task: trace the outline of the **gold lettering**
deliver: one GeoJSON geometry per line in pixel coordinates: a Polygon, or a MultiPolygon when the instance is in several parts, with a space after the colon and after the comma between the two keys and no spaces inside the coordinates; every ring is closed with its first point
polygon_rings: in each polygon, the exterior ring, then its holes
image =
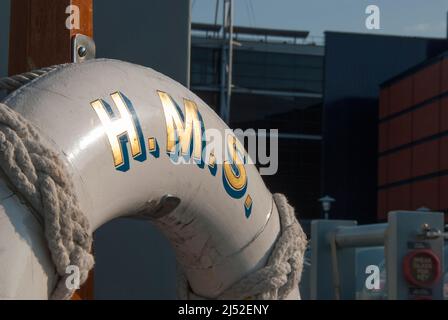
{"type": "Polygon", "coordinates": [[[120,141],[120,137],[127,135],[131,148],[131,153],[133,157],[139,156],[142,152],[142,147],[139,140],[133,117],[120,92],[116,92],[110,95],[118,110],[120,117],[116,119],[112,119],[107,111],[103,101],[99,99],[90,103],[98,116],[103,126],[111,147],[115,168],[123,165],[125,161],[120,141]]]}
{"type": "Polygon", "coordinates": [[[160,91],[157,92],[162,103],[166,122],[167,134],[167,152],[172,154],[176,152],[176,136],[180,147],[181,155],[188,155],[190,151],[191,143],[193,143],[193,157],[197,160],[202,160],[202,129],[197,106],[193,101],[184,98],[184,107],[185,109],[184,122],[181,118],[180,110],[176,106],[171,97],[167,93],[160,91]]]}

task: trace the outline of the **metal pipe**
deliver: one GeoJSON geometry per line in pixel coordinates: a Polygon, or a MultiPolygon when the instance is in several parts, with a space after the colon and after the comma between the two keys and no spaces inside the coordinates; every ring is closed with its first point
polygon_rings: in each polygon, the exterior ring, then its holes
{"type": "Polygon", "coordinates": [[[348,247],[361,247],[376,246],[380,246],[384,245],[385,235],[387,228],[388,223],[383,223],[381,224],[363,225],[359,226],[347,227],[338,227],[335,236],[335,240],[336,244],[339,248],[348,247]]]}
{"type": "Polygon", "coordinates": [[[217,25],[218,14],[219,6],[219,0],[216,0],[215,7],[214,25],[217,25]]]}
{"type": "Polygon", "coordinates": [[[223,20],[222,37],[221,68],[220,98],[220,114],[225,123],[229,124],[230,118],[230,104],[232,84],[233,47],[233,0],[223,0],[223,20]]]}
{"type": "Polygon", "coordinates": [[[226,114],[227,116],[226,94],[225,89],[226,91],[227,64],[226,41],[226,29],[227,21],[226,17],[227,7],[227,1],[223,0],[223,13],[222,36],[221,60],[220,73],[220,115],[223,120],[227,123],[226,114]]]}
{"type": "Polygon", "coordinates": [[[333,231],[329,236],[331,251],[332,272],[333,284],[335,299],[336,300],[340,300],[340,276],[338,260],[337,252],[336,235],[333,231]]]}
{"type": "Polygon", "coordinates": [[[228,26],[229,30],[228,37],[228,48],[227,55],[228,53],[227,64],[227,80],[226,87],[227,85],[226,92],[226,116],[225,121],[228,125],[230,122],[231,96],[232,92],[232,80],[233,58],[233,0],[229,0],[228,9],[228,26]]]}

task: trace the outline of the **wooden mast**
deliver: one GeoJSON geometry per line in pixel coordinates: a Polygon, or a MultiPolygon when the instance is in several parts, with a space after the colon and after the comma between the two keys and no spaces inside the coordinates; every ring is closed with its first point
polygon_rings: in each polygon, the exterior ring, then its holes
{"type": "MultiPolygon", "coordinates": [[[[9,58],[9,75],[21,73],[35,69],[57,64],[71,62],[72,51],[71,46],[73,36],[77,34],[83,34],[89,37],[93,38],[93,7],[92,0],[11,0],[11,8],[9,58]],[[66,13],[67,9],[70,5],[79,7],[79,30],[76,23],[69,25],[74,28],[68,29],[66,23],[71,13],[66,13]]],[[[73,19],[76,19],[77,9],[73,12],[73,19]]]]}
{"type": "MultiPolygon", "coordinates": [[[[52,65],[72,62],[72,38],[80,33],[93,39],[93,0],[11,0],[9,52],[9,74],[13,75],[52,65]]],[[[93,269],[87,281],[74,295],[72,299],[93,299],[93,269]]]]}

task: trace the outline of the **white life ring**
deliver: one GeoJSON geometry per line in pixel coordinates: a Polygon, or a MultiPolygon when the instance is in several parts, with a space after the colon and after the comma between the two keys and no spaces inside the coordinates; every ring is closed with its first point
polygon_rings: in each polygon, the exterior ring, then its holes
{"type": "MultiPolygon", "coordinates": [[[[184,270],[192,291],[202,297],[213,298],[237,281],[265,264],[280,231],[279,216],[271,194],[266,187],[254,165],[245,165],[240,172],[226,172],[225,166],[215,164],[208,158],[207,162],[189,165],[174,165],[170,158],[169,130],[176,130],[187,123],[186,117],[191,117],[193,127],[198,120],[205,128],[226,129],[225,123],[198,97],[180,84],[151,69],[119,61],[100,59],[61,67],[25,85],[6,98],[5,103],[33,124],[54,147],[66,162],[82,209],[89,221],[92,231],[114,218],[124,216],[137,216],[151,220],[169,239],[184,270]],[[167,118],[167,110],[174,112],[167,118]],[[170,118],[173,125],[167,127],[170,118]]],[[[0,181],[0,298],[48,298],[55,284],[56,276],[40,225],[28,208],[4,181],[0,181]]],[[[191,153],[195,156],[194,127],[191,140],[186,132],[185,142],[191,141],[191,153]]],[[[294,299],[299,297],[297,288],[288,297],[294,299]]],[[[207,149],[205,154],[209,156],[212,151],[207,149]]],[[[177,130],[177,139],[183,133],[177,130]]]]}

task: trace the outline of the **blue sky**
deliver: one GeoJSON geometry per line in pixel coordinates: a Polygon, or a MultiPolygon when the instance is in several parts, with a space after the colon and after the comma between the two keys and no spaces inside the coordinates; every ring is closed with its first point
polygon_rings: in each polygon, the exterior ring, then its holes
{"type": "MultiPolygon", "coordinates": [[[[446,37],[446,17],[448,9],[448,0],[379,0],[375,1],[351,0],[234,0],[235,5],[234,14],[235,24],[247,26],[277,28],[299,30],[309,30],[311,35],[322,36],[325,30],[336,31],[363,32],[385,34],[413,36],[436,37],[446,37]],[[366,17],[365,10],[366,6],[372,4],[377,5],[380,9],[380,30],[367,30],[365,26],[366,17]]],[[[214,22],[215,0],[192,0],[192,21],[197,22],[214,22]]],[[[222,22],[222,12],[218,13],[218,23],[222,22]]]]}

